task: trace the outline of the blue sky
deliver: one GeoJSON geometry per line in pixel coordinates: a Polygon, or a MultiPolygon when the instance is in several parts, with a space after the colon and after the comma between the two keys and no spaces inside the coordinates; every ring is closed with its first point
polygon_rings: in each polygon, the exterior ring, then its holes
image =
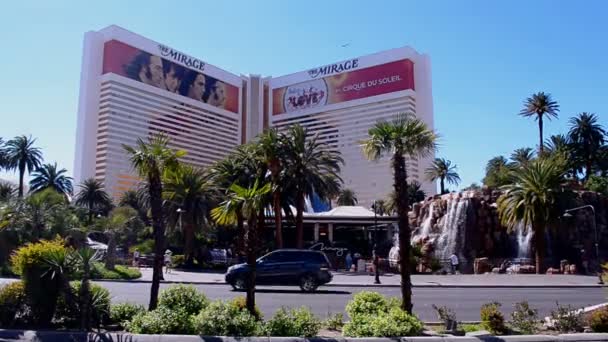
{"type": "MultiPolygon", "coordinates": [[[[72,172],[83,33],[115,24],[236,73],[253,73],[276,76],[386,49],[408,45],[431,56],[436,129],[442,137],[438,156],[448,158],[457,164],[464,186],[482,179],[485,162],[493,156],[510,153],[513,149],[537,144],[537,127],[533,120],[517,116],[525,98],[536,91],[549,91],[561,105],[560,118],[546,124],[546,135],[567,131],[568,118],[582,111],[598,113],[601,124],[608,126],[608,61],[606,57],[608,50],[608,2],[602,1],[355,1],[110,1],[22,1],[3,2],[0,24],[1,53],[0,137],[9,138],[19,134],[36,136],[47,161],[55,161],[72,172]]],[[[2,175],[14,179],[15,175],[2,175]]]]}

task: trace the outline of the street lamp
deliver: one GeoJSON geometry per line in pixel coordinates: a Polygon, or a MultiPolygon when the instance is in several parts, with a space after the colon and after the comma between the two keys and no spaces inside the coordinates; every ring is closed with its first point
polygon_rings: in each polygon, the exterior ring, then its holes
{"type": "Polygon", "coordinates": [[[597,229],[596,218],[595,213],[595,209],[593,205],[586,205],[578,207],[569,209],[564,211],[563,217],[570,218],[574,216],[570,213],[574,211],[590,208],[593,214],[594,239],[595,237],[595,248],[596,256],[598,264],[598,269],[597,271],[599,279],[599,284],[603,284],[602,274],[601,269],[600,262],[599,249],[599,245],[597,229]]]}
{"type": "Polygon", "coordinates": [[[376,284],[380,284],[379,271],[379,258],[377,250],[377,228],[378,230],[377,221],[377,202],[375,199],[373,203],[374,215],[374,240],[373,255],[373,259],[375,275],[375,279],[374,283],[376,284]]]}
{"type": "Polygon", "coordinates": [[[179,208],[175,211],[177,212],[179,216],[179,220],[180,230],[182,230],[182,213],[183,213],[187,212],[180,207],[177,207],[179,208]]]}

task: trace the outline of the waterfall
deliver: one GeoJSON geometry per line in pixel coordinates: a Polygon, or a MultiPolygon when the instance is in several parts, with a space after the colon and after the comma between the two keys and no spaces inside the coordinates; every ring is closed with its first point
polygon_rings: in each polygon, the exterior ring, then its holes
{"type": "Polygon", "coordinates": [[[517,250],[517,258],[528,258],[530,255],[530,244],[533,234],[533,232],[530,226],[526,227],[521,223],[516,226],[517,250]]]}
{"type": "Polygon", "coordinates": [[[465,199],[458,200],[449,200],[448,203],[447,213],[443,218],[441,222],[441,232],[439,238],[437,239],[436,252],[437,257],[441,259],[448,259],[453,252],[458,255],[462,262],[464,261],[463,250],[465,242],[467,212],[469,205],[469,200],[465,199]]]}
{"type": "Polygon", "coordinates": [[[434,206],[435,202],[431,202],[431,203],[428,210],[427,216],[423,222],[421,228],[420,235],[425,237],[429,235],[430,235],[432,227],[432,222],[434,210],[434,206]]]}
{"type": "Polygon", "coordinates": [[[309,213],[313,213],[315,212],[313,208],[311,200],[309,196],[305,196],[305,205],[304,212],[309,213]]]}

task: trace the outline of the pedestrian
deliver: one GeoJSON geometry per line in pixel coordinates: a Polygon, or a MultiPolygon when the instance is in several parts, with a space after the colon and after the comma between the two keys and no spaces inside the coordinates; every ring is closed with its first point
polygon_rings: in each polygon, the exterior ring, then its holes
{"type": "MultiPolygon", "coordinates": [[[[361,257],[361,254],[357,252],[355,252],[353,256],[353,262],[355,266],[355,271],[358,272],[360,271],[358,267],[358,262],[361,257]]],[[[366,270],[361,270],[364,271],[366,270]]]]}
{"type": "Polygon", "coordinates": [[[135,249],[134,253],[133,254],[133,266],[138,268],[139,270],[140,264],[140,253],[138,249],[135,249]]]}
{"type": "Polygon", "coordinates": [[[458,272],[459,268],[459,261],[458,256],[454,253],[449,257],[450,261],[452,274],[456,274],[458,272]]]}
{"type": "Polygon", "coordinates": [[[375,277],[375,284],[380,284],[379,271],[379,256],[377,252],[377,248],[375,244],[374,244],[372,252],[373,262],[375,277]]]}
{"type": "Polygon", "coordinates": [[[349,250],[345,258],[346,268],[347,272],[350,272],[352,267],[353,261],[352,255],[351,254],[349,250]]]}
{"type": "Polygon", "coordinates": [[[589,273],[589,271],[588,266],[589,268],[589,262],[586,253],[584,249],[581,249],[580,254],[581,252],[581,259],[582,271],[584,275],[590,274],[589,273]]]}
{"type": "Polygon", "coordinates": [[[165,271],[165,273],[171,273],[172,263],[172,253],[170,250],[166,250],[164,257],[165,271]]]}

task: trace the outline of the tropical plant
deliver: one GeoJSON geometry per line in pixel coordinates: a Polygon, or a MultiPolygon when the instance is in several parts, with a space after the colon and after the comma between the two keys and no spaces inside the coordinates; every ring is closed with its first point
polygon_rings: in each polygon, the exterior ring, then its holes
{"type": "Polygon", "coordinates": [[[557,207],[559,198],[563,193],[563,187],[565,178],[564,163],[554,159],[541,158],[533,161],[524,168],[513,171],[513,183],[502,187],[504,192],[497,201],[499,216],[502,224],[512,229],[519,225],[532,229],[534,246],[536,257],[536,270],[538,274],[542,273],[544,250],[544,238],[547,225],[554,219],[558,218],[557,207]]]}
{"type": "Polygon", "coordinates": [[[19,187],[18,196],[23,198],[24,176],[26,169],[29,174],[40,166],[42,158],[42,153],[39,147],[34,147],[35,139],[22,135],[10,140],[6,143],[7,164],[7,168],[12,170],[17,169],[19,173],[19,187]]]}
{"type": "Polygon", "coordinates": [[[493,334],[499,335],[500,334],[504,334],[507,330],[505,323],[504,316],[500,310],[501,304],[496,302],[483,304],[480,311],[481,321],[481,326],[486,329],[493,334]]]}
{"type": "Polygon", "coordinates": [[[491,188],[497,188],[512,183],[510,178],[511,174],[510,166],[507,159],[503,156],[498,156],[489,160],[486,166],[485,170],[486,174],[483,180],[483,184],[491,188]]]}
{"type": "Polygon", "coordinates": [[[337,205],[342,206],[352,206],[357,205],[358,201],[358,200],[355,193],[352,189],[342,189],[339,193],[337,200],[337,205]]]}
{"type": "Polygon", "coordinates": [[[8,167],[8,155],[6,149],[4,140],[0,137],[0,170],[2,170],[8,167]]]}
{"type": "Polygon", "coordinates": [[[409,183],[408,182],[407,188],[408,202],[411,205],[418,202],[422,201],[426,198],[426,194],[421,188],[421,184],[417,181],[414,180],[409,183]]]}
{"type": "Polygon", "coordinates": [[[598,162],[598,156],[605,141],[607,132],[598,121],[597,115],[584,112],[575,117],[569,119],[570,128],[568,136],[572,144],[575,155],[584,163],[585,171],[585,181],[592,175],[595,164],[598,162]]]}
{"type": "Polygon", "coordinates": [[[112,201],[108,193],[104,189],[103,183],[93,178],[88,178],[79,185],[80,190],[75,198],[75,204],[79,206],[87,208],[88,212],[88,221],[91,225],[95,212],[102,212],[111,206],[112,201]]]}
{"type": "Polygon", "coordinates": [[[15,185],[9,182],[5,181],[0,181],[0,202],[7,202],[9,201],[13,198],[17,191],[17,189],[15,185]]]}
{"type": "Polygon", "coordinates": [[[515,304],[514,310],[511,314],[511,325],[520,332],[524,334],[534,334],[537,332],[540,321],[538,317],[538,310],[531,307],[527,301],[523,301],[515,304]]]}
{"type": "Polygon", "coordinates": [[[512,166],[516,168],[523,167],[525,167],[528,163],[534,159],[534,154],[533,149],[528,147],[523,147],[525,148],[521,148],[514,150],[510,157],[512,161],[512,166]]]}
{"type": "Polygon", "coordinates": [[[369,138],[362,143],[363,152],[368,159],[375,160],[386,154],[392,155],[392,164],[394,175],[394,189],[397,196],[397,208],[399,231],[400,260],[401,264],[400,271],[401,277],[402,309],[410,313],[412,312],[410,267],[409,258],[411,248],[410,231],[407,212],[409,207],[407,189],[407,173],[405,156],[428,156],[436,149],[436,134],[428,128],[426,124],[410,115],[400,115],[392,122],[379,122],[368,131],[369,138]]]}
{"type": "Polygon", "coordinates": [[[339,175],[340,165],[344,163],[339,151],[330,150],[326,144],[320,140],[318,134],[307,139],[308,132],[306,128],[299,125],[290,126],[286,135],[285,168],[291,182],[295,196],[296,218],[296,239],[298,248],[303,248],[303,214],[305,207],[305,197],[315,194],[322,200],[327,200],[339,192],[342,181],[339,175]]]}
{"type": "Polygon", "coordinates": [[[195,333],[205,336],[254,336],[260,332],[260,323],[257,317],[246,310],[242,310],[228,302],[216,301],[210,304],[192,319],[194,327],[195,333]]]}
{"type": "Polygon", "coordinates": [[[219,194],[210,174],[188,165],[181,165],[176,169],[165,173],[164,182],[163,197],[166,199],[165,204],[166,212],[168,216],[169,227],[176,227],[183,232],[184,244],[184,253],[186,260],[186,264],[191,266],[194,260],[195,240],[196,233],[201,231],[203,226],[207,224],[207,219],[210,211],[218,200],[219,194]]]}
{"type": "Polygon", "coordinates": [[[474,182],[469,185],[469,186],[462,189],[464,191],[477,191],[482,189],[482,188],[478,183],[474,182]]]}
{"type": "Polygon", "coordinates": [[[597,192],[605,195],[608,196],[608,177],[595,176],[591,176],[585,183],[585,187],[587,190],[597,192]]]}
{"type": "Polygon", "coordinates": [[[146,200],[147,198],[143,193],[145,190],[140,192],[141,188],[137,190],[128,190],[123,193],[119,201],[118,206],[128,206],[136,210],[142,222],[146,224],[149,222],[148,213],[149,206],[146,200]]]}
{"type": "Polygon", "coordinates": [[[156,134],[149,137],[147,142],[138,139],[135,147],[123,145],[123,147],[129,156],[130,162],[141,178],[145,179],[147,183],[155,244],[155,253],[149,310],[154,310],[157,306],[160,281],[162,276],[163,256],[165,245],[165,225],[162,204],[162,196],[163,190],[162,177],[164,173],[177,167],[179,158],[185,155],[185,151],[174,151],[169,148],[169,138],[163,134],[156,134]]]}
{"type": "Polygon", "coordinates": [[[288,310],[282,307],[277,311],[271,319],[266,322],[264,328],[266,335],[283,337],[287,336],[312,338],[317,335],[322,325],[322,323],[308,308],[304,307],[297,309],[288,310]]]}
{"type": "Polygon", "coordinates": [[[30,192],[35,193],[47,189],[52,189],[68,198],[73,192],[72,177],[66,176],[67,170],[64,169],[57,170],[57,163],[52,164],[45,164],[40,167],[33,173],[33,177],[30,181],[30,192]]]}
{"type": "Polygon", "coordinates": [[[441,194],[446,194],[445,184],[446,180],[448,184],[458,185],[461,180],[456,170],[458,166],[452,165],[451,161],[444,158],[436,158],[432,163],[430,167],[426,169],[426,176],[428,180],[434,182],[439,179],[440,185],[441,194]]]}
{"type": "Polygon", "coordinates": [[[544,154],[543,131],[543,122],[544,118],[551,119],[552,117],[557,118],[559,110],[559,104],[553,100],[550,94],[542,92],[537,92],[523,102],[524,107],[519,114],[524,117],[534,117],[538,123],[539,133],[539,155],[544,154]]]}
{"type": "Polygon", "coordinates": [[[109,270],[115,270],[115,262],[117,242],[117,235],[126,235],[124,232],[129,224],[134,220],[139,218],[137,213],[132,207],[117,207],[111,211],[108,217],[104,222],[104,232],[108,239],[107,252],[105,258],[105,267],[109,270]]]}
{"type": "Polygon", "coordinates": [[[257,180],[251,187],[247,188],[242,187],[235,183],[229,189],[226,200],[221,203],[218,207],[213,209],[211,214],[213,219],[220,225],[233,224],[236,222],[238,213],[247,220],[246,246],[248,271],[249,279],[247,279],[247,308],[252,315],[255,315],[255,290],[256,262],[258,251],[258,226],[264,223],[258,221],[259,212],[265,207],[266,201],[266,197],[271,191],[271,183],[260,185],[257,180]]]}
{"type": "Polygon", "coordinates": [[[209,302],[206,296],[191,285],[185,285],[181,284],[179,285],[172,286],[162,291],[159,297],[159,307],[171,310],[182,310],[189,315],[196,315],[203,309],[208,306],[209,302]]]}

